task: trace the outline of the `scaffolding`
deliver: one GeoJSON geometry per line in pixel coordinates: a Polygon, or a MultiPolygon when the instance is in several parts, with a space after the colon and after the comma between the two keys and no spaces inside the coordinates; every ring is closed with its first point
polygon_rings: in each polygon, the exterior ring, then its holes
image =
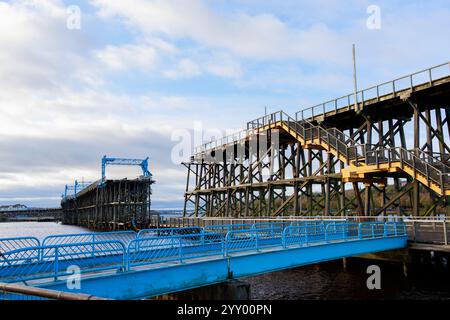
{"type": "Polygon", "coordinates": [[[206,217],[253,217],[333,215],[339,216],[360,215],[410,214],[415,216],[424,215],[450,214],[448,204],[450,193],[450,102],[450,63],[445,63],[320,104],[311,108],[300,110],[292,117],[282,111],[263,116],[247,123],[247,129],[195,148],[191,161],[183,164],[187,169],[184,211],[184,216],[206,217]]]}

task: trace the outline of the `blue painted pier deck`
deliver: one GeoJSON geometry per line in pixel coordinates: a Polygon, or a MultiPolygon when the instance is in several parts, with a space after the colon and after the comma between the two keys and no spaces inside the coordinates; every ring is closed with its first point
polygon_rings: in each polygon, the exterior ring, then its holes
{"type": "MultiPolygon", "coordinates": [[[[23,283],[33,286],[76,293],[84,293],[112,299],[140,299],[199,287],[222,282],[230,279],[251,276],[336,259],[368,253],[404,248],[407,244],[406,225],[402,222],[371,222],[359,223],[340,221],[302,221],[210,226],[203,228],[196,227],[142,230],[138,233],[131,231],[62,235],[50,236],[41,241],[31,237],[0,239],[0,282],[23,283]],[[69,290],[67,280],[72,279],[74,270],[81,272],[80,289],[69,290]]],[[[15,299],[14,295],[0,294],[0,299],[15,299]]]]}

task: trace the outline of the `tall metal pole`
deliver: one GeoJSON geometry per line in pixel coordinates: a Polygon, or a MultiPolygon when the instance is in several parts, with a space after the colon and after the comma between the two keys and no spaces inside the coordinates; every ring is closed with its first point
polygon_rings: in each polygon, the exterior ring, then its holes
{"type": "Polygon", "coordinates": [[[353,61],[353,69],[354,87],[354,93],[355,107],[355,111],[359,113],[359,109],[357,99],[357,84],[356,65],[356,55],[355,44],[352,45],[353,61]]]}

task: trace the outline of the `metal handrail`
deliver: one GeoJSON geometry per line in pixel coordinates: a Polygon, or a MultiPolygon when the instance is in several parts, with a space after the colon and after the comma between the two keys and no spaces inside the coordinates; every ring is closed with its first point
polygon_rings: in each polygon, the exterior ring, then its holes
{"type": "Polygon", "coordinates": [[[407,150],[413,153],[418,153],[419,155],[419,157],[423,157],[425,162],[431,163],[435,163],[443,169],[444,170],[440,170],[445,173],[450,172],[450,166],[445,163],[442,162],[442,160],[433,155],[419,148],[415,148],[413,149],[407,150]]]}
{"type": "Polygon", "coordinates": [[[336,128],[327,129],[313,124],[307,119],[302,119],[301,122],[291,117],[286,113],[282,110],[256,119],[248,123],[247,128],[257,129],[270,123],[281,121],[284,123],[301,137],[306,140],[309,138],[311,140],[316,137],[322,140],[326,140],[328,144],[332,144],[337,151],[344,155],[348,155],[347,148],[349,143],[351,147],[357,143],[354,140],[341,131],[336,128]],[[272,121],[264,121],[269,118],[272,121]],[[277,120],[277,116],[279,113],[279,120],[277,120]],[[335,138],[336,143],[332,143],[335,138]],[[307,123],[307,127],[303,125],[307,123]],[[313,133],[317,130],[317,134],[313,133]],[[262,123],[259,121],[262,120],[262,123]]]}
{"type": "Polygon", "coordinates": [[[389,163],[397,161],[400,161],[402,168],[405,164],[413,169],[414,175],[418,172],[439,186],[443,191],[449,188],[449,179],[443,178],[446,176],[450,176],[450,172],[444,172],[418,156],[414,152],[401,147],[394,147],[392,148],[386,148],[371,150],[367,148],[365,150],[364,160],[367,165],[378,165],[382,163],[389,163]]]}
{"type": "Polygon", "coordinates": [[[0,294],[11,295],[20,299],[20,297],[29,298],[41,298],[45,299],[66,300],[109,300],[106,298],[99,297],[92,295],[80,293],[73,293],[42,288],[24,285],[8,283],[0,283],[0,294]]]}
{"type": "Polygon", "coordinates": [[[205,143],[202,144],[196,147],[194,147],[194,154],[199,154],[207,150],[208,150],[234,142],[244,139],[244,138],[252,133],[252,131],[247,129],[243,129],[245,130],[240,130],[234,133],[212,141],[205,143]]]}
{"type": "Polygon", "coordinates": [[[23,281],[53,277],[55,280],[59,277],[71,274],[66,268],[76,260],[81,273],[116,269],[122,269],[125,261],[126,247],[122,241],[116,240],[109,241],[102,241],[49,245],[42,245],[24,248],[15,249],[4,254],[4,261],[0,260],[0,278],[7,280],[13,279],[23,281]]]}
{"type": "MultiPolygon", "coordinates": [[[[397,94],[400,90],[410,89],[412,90],[415,86],[427,83],[431,84],[438,79],[433,79],[433,71],[446,66],[450,66],[450,61],[442,64],[412,73],[408,75],[361,90],[356,92],[356,103],[361,103],[364,107],[364,103],[368,100],[375,99],[379,100],[384,95],[380,95],[380,88],[384,87],[388,85],[390,90],[386,95],[393,94],[397,94]],[[426,74],[428,77],[428,81],[414,84],[414,77],[420,74],[426,74]],[[409,80],[409,86],[405,88],[401,88],[395,85],[402,80],[409,80]],[[371,91],[376,91],[376,96],[369,98],[367,94],[371,91]]],[[[355,92],[347,95],[333,99],[311,107],[296,112],[296,118],[300,119],[299,115],[301,115],[301,120],[305,119],[305,113],[311,111],[311,116],[306,118],[307,119],[314,120],[316,117],[321,116],[328,112],[334,110],[336,113],[338,109],[347,108],[350,110],[354,109],[355,101],[354,102],[355,92]],[[343,100],[345,101],[346,105],[339,106],[339,101],[343,100]],[[331,110],[327,111],[327,105],[331,105],[332,106],[331,110]]],[[[448,75],[450,75],[449,71],[448,75]]]]}
{"type": "Polygon", "coordinates": [[[281,109],[268,115],[263,116],[255,119],[247,123],[247,129],[244,129],[223,137],[203,144],[194,148],[194,154],[199,154],[207,150],[209,150],[232,143],[242,140],[251,135],[258,129],[268,124],[274,123],[273,119],[276,119],[276,115],[283,113],[286,115],[281,109]],[[259,125],[255,126],[250,126],[250,124],[255,124],[255,123],[259,125]]]}
{"type": "Polygon", "coordinates": [[[293,118],[283,111],[279,110],[270,114],[259,117],[247,123],[247,129],[243,130],[231,135],[206,143],[194,148],[194,154],[198,155],[208,150],[211,150],[218,147],[222,147],[228,144],[233,144],[248,137],[256,132],[261,128],[274,123],[280,122],[284,123],[297,134],[304,139],[314,137],[314,131],[317,130],[318,136],[323,137],[325,136],[327,141],[331,141],[334,139],[340,140],[335,145],[341,143],[341,149],[344,148],[343,144],[349,144],[354,145],[355,143],[353,139],[341,131],[336,128],[327,129],[314,125],[306,119],[304,119],[300,122],[293,118]]]}
{"type": "Polygon", "coordinates": [[[161,235],[175,235],[198,234],[203,231],[201,227],[196,226],[192,226],[194,227],[190,227],[168,228],[159,228],[143,229],[138,232],[136,238],[145,238],[149,237],[149,233],[152,237],[154,234],[161,235]]]}
{"type": "Polygon", "coordinates": [[[100,237],[105,240],[121,240],[125,237],[136,238],[138,234],[134,231],[130,230],[125,230],[121,231],[98,232],[80,233],[66,234],[50,235],[45,237],[42,241],[42,246],[50,245],[65,244],[73,244],[87,242],[93,242],[98,241],[100,237]]]}

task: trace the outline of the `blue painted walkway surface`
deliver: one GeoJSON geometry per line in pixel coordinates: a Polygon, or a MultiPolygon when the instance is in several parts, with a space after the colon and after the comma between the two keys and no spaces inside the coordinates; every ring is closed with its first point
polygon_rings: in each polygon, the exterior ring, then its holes
{"type": "MultiPolygon", "coordinates": [[[[85,293],[115,299],[136,299],[169,293],[226,281],[227,279],[245,277],[335,259],[373,252],[403,248],[407,242],[406,225],[401,222],[378,222],[356,223],[341,221],[315,221],[278,222],[217,226],[143,230],[137,233],[131,231],[49,236],[41,242],[31,237],[0,239],[0,282],[19,282],[55,290],[85,293]],[[69,290],[67,286],[67,277],[73,274],[74,267],[82,272],[81,289],[69,290]]],[[[15,298],[6,295],[2,298],[15,298]]]]}

